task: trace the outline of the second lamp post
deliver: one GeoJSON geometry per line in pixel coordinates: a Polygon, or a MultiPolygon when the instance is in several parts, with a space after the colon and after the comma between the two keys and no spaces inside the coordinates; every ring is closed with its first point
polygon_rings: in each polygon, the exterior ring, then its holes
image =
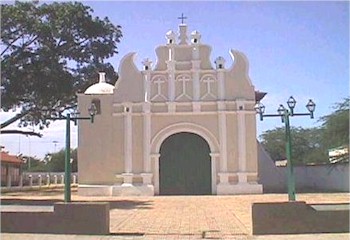
{"type": "Polygon", "coordinates": [[[290,130],[290,126],[289,117],[300,116],[310,116],[311,120],[314,116],[313,114],[315,110],[315,103],[310,99],[306,106],[309,112],[307,113],[295,113],[294,110],[296,104],[296,100],[292,96],[288,99],[287,104],[289,109],[286,109],[281,103],[277,111],[279,114],[264,114],[265,110],[265,106],[261,103],[258,103],[255,108],[256,112],[260,115],[260,120],[262,121],[264,117],[281,117],[282,123],[285,123],[285,130],[286,146],[287,168],[287,173],[288,197],[289,201],[296,201],[295,194],[295,178],[293,166],[292,155],[291,137],[290,130]]]}

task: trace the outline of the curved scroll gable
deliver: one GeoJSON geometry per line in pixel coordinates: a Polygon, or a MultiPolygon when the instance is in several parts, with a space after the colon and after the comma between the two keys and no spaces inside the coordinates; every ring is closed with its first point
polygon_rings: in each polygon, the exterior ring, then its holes
{"type": "Polygon", "coordinates": [[[254,93],[254,87],[250,79],[249,74],[249,63],[247,57],[243,53],[236,50],[231,49],[230,54],[233,61],[233,65],[231,67],[227,72],[226,93],[229,97],[230,95],[234,98],[238,98],[253,99],[255,98],[254,93]]]}
{"type": "Polygon", "coordinates": [[[166,61],[169,57],[169,50],[167,46],[160,46],[155,49],[156,54],[157,58],[156,63],[154,70],[157,71],[163,71],[167,69],[167,66],[166,61]]]}
{"type": "Polygon", "coordinates": [[[203,44],[201,44],[200,46],[199,44],[200,53],[201,65],[201,69],[206,70],[212,70],[213,68],[213,67],[211,63],[210,58],[212,50],[211,46],[203,44]]]}
{"type": "Polygon", "coordinates": [[[115,102],[141,102],[143,99],[143,81],[142,74],[135,65],[134,61],[136,57],[136,52],[131,52],[124,56],[122,59],[118,69],[119,74],[119,78],[115,85],[116,88],[114,92],[114,96],[115,102]]]}
{"type": "Polygon", "coordinates": [[[134,62],[135,59],[136,61],[136,53],[134,52],[130,52],[123,57],[120,62],[121,62],[119,66],[118,71],[120,75],[120,81],[124,77],[130,73],[130,71],[134,71],[135,72],[140,73],[140,72],[136,66],[134,62]]]}
{"type": "Polygon", "coordinates": [[[241,74],[244,73],[244,76],[251,86],[253,86],[251,81],[249,77],[249,62],[247,58],[244,53],[240,52],[236,50],[231,49],[230,52],[231,57],[233,61],[233,65],[231,67],[229,71],[230,73],[231,71],[232,75],[235,75],[237,72],[241,74]]]}

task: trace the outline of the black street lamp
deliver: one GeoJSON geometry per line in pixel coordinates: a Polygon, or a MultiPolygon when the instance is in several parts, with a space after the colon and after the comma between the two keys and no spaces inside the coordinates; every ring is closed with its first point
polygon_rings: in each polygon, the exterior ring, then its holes
{"type": "Polygon", "coordinates": [[[285,123],[286,147],[287,164],[288,196],[289,201],[295,201],[295,180],[291,150],[292,149],[291,144],[290,124],[289,117],[300,116],[310,116],[311,119],[315,118],[313,114],[315,110],[316,104],[310,99],[306,106],[309,113],[294,113],[294,109],[296,104],[296,101],[292,96],[288,99],[287,104],[289,109],[286,109],[281,103],[277,110],[278,114],[264,114],[265,110],[265,106],[259,102],[255,107],[256,112],[259,114],[261,122],[264,117],[281,117],[282,123],[285,123]]]}
{"type": "Polygon", "coordinates": [[[94,117],[97,113],[97,109],[94,103],[91,103],[91,104],[88,110],[90,116],[88,117],[78,117],[78,113],[73,113],[72,116],[69,112],[66,116],[63,116],[60,112],[59,117],[51,117],[46,119],[53,120],[66,120],[66,136],[65,157],[65,176],[64,185],[65,183],[64,190],[64,201],[67,202],[71,202],[71,170],[70,157],[71,159],[70,152],[70,121],[74,121],[75,125],[77,124],[77,120],[90,120],[92,124],[94,121],[94,117]]]}

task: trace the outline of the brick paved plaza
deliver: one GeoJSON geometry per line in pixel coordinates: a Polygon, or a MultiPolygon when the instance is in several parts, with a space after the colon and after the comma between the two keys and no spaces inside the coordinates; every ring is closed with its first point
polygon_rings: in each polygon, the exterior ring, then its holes
{"type": "MultiPolygon", "coordinates": [[[[256,239],[252,235],[251,204],[255,202],[280,202],[287,201],[287,194],[242,195],[232,196],[166,196],[144,197],[80,197],[73,193],[72,201],[106,201],[110,202],[110,231],[113,234],[106,239],[256,239]]],[[[5,203],[11,199],[16,199],[16,204],[29,204],[48,205],[56,201],[61,201],[63,197],[62,193],[58,192],[32,192],[30,193],[11,193],[3,194],[1,198],[5,203]]],[[[297,194],[297,200],[309,203],[349,203],[349,193],[316,193],[314,194],[297,194]]],[[[13,239],[24,234],[2,234],[3,239],[13,239]]],[[[349,239],[349,234],[335,234],[336,239],[349,239]]],[[[319,236],[327,237],[327,235],[321,234],[319,236]]],[[[101,239],[96,237],[87,239],[101,239]]],[[[269,239],[265,236],[260,239],[269,239]]],[[[37,234],[34,239],[39,239],[37,234]]],[[[75,239],[81,239],[77,235],[75,239]]],[[[25,236],[30,238],[31,234],[25,236]]]]}

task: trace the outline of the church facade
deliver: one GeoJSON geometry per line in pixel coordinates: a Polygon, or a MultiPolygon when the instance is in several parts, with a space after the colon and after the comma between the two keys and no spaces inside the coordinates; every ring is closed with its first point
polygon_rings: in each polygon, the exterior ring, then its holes
{"type": "Polygon", "coordinates": [[[92,102],[97,106],[98,111],[93,124],[87,121],[78,122],[78,167],[79,181],[78,194],[83,195],[103,195],[107,196],[134,195],[212,195],[262,193],[262,185],[258,184],[258,160],[256,134],[255,99],[255,91],[248,74],[248,61],[244,54],[235,50],[229,51],[234,64],[226,68],[224,57],[217,57],[213,64],[210,60],[211,47],[202,43],[201,35],[197,30],[188,35],[187,24],[180,24],[178,34],[172,31],[166,32],[166,43],[156,48],[157,61],[154,65],[148,58],[142,61],[143,69],[139,70],[135,64],[135,53],[129,53],[122,59],[119,68],[119,79],[114,86],[105,82],[104,74],[100,72],[100,81],[87,89],[84,94],[78,94],[78,107],[82,115],[88,115],[87,110],[92,102]]]}

